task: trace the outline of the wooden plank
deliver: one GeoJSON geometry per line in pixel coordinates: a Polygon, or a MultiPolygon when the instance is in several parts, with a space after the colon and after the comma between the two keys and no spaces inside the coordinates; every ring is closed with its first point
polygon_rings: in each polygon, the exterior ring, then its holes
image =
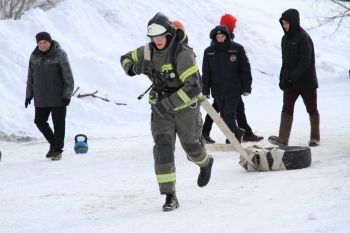
{"type": "Polygon", "coordinates": [[[214,143],[212,144],[206,144],[206,149],[210,151],[220,151],[224,152],[231,151],[238,152],[235,147],[231,144],[214,143]]]}
{"type": "Polygon", "coordinates": [[[222,132],[227,138],[230,141],[231,145],[230,143],[231,148],[233,148],[243,157],[247,160],[249,164],[255,167],[254,163],[251,160],[248,155],[246,151],[241,145],[232,132],[221,117],[219,115],[206,98],[204,96],[205,100],[201,102],[201,105],[210,116],[222,132]]]}

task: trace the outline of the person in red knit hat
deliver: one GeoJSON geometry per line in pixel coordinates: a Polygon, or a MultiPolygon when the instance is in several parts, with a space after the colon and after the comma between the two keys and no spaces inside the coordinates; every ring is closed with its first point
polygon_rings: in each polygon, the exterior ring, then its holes
{"type": "Polygon", "coordinates": [[[232,35],[236,26],[237,18],[230,14],[226,14],[222,16],[220,21],[220,25],[224,25],[228,27],[229,31],[231,34],[232,35]]]}
{"type": "Polygon", "coordinates": [[[186,32],[185,34],[185,29],[183,24],[182,22],[178,20],[175,20],[171,22],[173,23],[175,28],[176,28],[176,36],[175,36],[177,40],[186,44],[188,44],[188,38],[186,32]]]}
{"type": "MultiPolygon", "coordinates": [[[[245,113],[244,103],[242,99],[241,97],[238,105],[237,110],[236,117],[237,123],[239,127],[245,130],[244,137],[243,135],[242,141],[245,142],[251,141],[253,142],[257,142],[263,140],[263,138],[264,137],[255,135],[252,130],[247,121],[245,113]]],[[[237,18],[230,14],[225,14],[221,17],[220,21],[220,25],[223,25],[227,27],[230,33],[231,38],[233,41],[234,37],[234,30],[236,27],[237,18]]],[[[207,113],[203,126],[202,135],[206,142],[207,143],[215,143],[215,142],[210,136],[210,132],[212,127],[213,121],[207,113]]],[[[219,113],[217,102],[214,98],[213,106],[219,113]]]]}

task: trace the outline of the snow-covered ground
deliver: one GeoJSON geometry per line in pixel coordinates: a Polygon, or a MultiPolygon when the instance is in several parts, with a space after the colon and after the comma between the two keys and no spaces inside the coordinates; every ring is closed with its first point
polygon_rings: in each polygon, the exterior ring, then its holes
{"type": "MultiPolygon", "coordinates": [[[[192,46],[197,56],[197,62],[201,66],[204,49],[210,44],[209,32],[219,21],[221,14],[232,13],[238,18],[235,40],[246,47],[253,71],[253,94],[244,98],[248,120],[254,131],[266,138],[257,145],[268,146],[267,137],[277,133],[282,102],[282,94],[278,87],[278,78],[281,60],[280,41],[283,32],[278,21],[281,13],[288,8],[297,8],[301,14],[301,24],[306,29],[314,27],[319,19],[332,11],[333,5],[327,1],[298,0],[293,2],[284,0],[255,1],[251,0],[223,1],[168,1],[66,0],[47,13],[37,9],[27,12],[20,21],[0,21],[0,150],[3,156],[0,165],[0,232],[12,233],[73,232],[274,232],[306,233],[315,232],[348,232],[350,225],[350,136],[349,105],[350,31],[349,20],[344,21],[338,31],[332,34],[336,27],[335,23],[308,31],[315,44],[317,71],[319,80],[318,101],[321,118],[321,146],[312,150],[313,163],[310,168],[300,170],[276,172],[247,173],[238,164],[238,153],[210,152],[215,158],[212,178],[208,186],[202,189],[197,187],[196,182],[199,169],[187,160],[184,152],[178,144],[176,153],[177,175],[177,192],[181,207],[172,213],[163,213],[161,209],[164,199],[159,193],[153,169],[152,140],[150,132],[150,110],[146,98],[140,101],[136,99],[150,84],[146,77],[127,77],[118,63],[121,55],[147,42],[146,31],[147,22],[159,10],[173,18],[183,21],[192,46]],[[67,52],[74,72],[76,86],[80,87],[78,93],[83,94],[98,90],[98,95],[127,105],[117,105],[94,98],[73,98],[68,110],[65,152],[62,161],[52,162],[43,158],[49,147],[33,123],[34,109],[31,104],[28,110],[24,108],[26,78],[28,59],[35,46],[35,33],[45,30],[53,36],[67,52]],[[88,134],[89,153],[85,155],[76,155],[73,150],[74,136],[78,133],[88,134]]],[[[309,121],[302,100],[297,100],[290,143],[294,145],[306,145],[309,134],[309,121]]],[[[218,142],[224,142],[225,138],[215,126],[211,134],[218,142]]]]}

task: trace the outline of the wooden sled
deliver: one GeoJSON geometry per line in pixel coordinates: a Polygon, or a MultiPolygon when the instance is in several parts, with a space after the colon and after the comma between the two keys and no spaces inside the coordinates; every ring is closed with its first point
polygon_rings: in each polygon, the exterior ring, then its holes
{"type": "Polygon", "coordinates": [[[311,151],[309,147],[293,146],[285,147],[281,148],[277,147],[262,148],[257,146],[252,146],[247,148],[243,148],[227,125],[208,101],[205,97],[201,105],[206,111],[230,142],[232,144],[206,144],[206,149],[214,151],[234,151],[240,153],[240,159],[239,164],[248,171],[272,171],[294,169],[298,169],[308,167],[311,165],[311,151]]]}

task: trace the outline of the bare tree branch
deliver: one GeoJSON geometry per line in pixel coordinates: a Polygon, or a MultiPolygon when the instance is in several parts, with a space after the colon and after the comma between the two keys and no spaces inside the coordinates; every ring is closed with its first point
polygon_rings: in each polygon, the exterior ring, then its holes
{"type": "Polygon", "coordinates": [[[332,2],[344,8],[349,10],[349,7],[344,4],[339,1],[341,0],[329,0],[332,2]]]}
{"type": "MultiPolygon", "coordinates": [[[[106,97],[107,98],[101,97],[96,95],[98,91],[96,90],[95,92],[84,94],[79,94],[78,93],[77,98],[90,97],[92,97],[100,99],[107,102],[108,102],[112,101],[110,100],[106,97]]],[[[116,102],[112,100],[113,103],[117,105],[128,105],[125,103],[116,102]]]]}
{"type": "Polygon", "coordinates": [[[330,0],[330,2],[331,2],[338,6],[337,13],[333,15],[329,16],[323,17],[323,19],[319,21],[318,25],[309,28],[307,28],[311,30],[317,28],[318,28],[330,23],[337,22],[335,30],[330,34],[332,35],[338,31],[341,25],[344,21],[346,18],[350,17],[350,5],[345,4],[345,1],[339,0],[330,0]]]}
{"type": "Polygon", "coordinates": [[[95,93],[96,95],[98,91],[96,90],[95,92],[84,94],[78,94],[77,98],[78,97],[79,98],[88,97],[89,96],[94,97],[95,95],[95,93]]]}
{"type": "Polygon", "coordinates": [[[0,20],[3,19],[8,19],[12,18],[16,20],[20,18],[23,14],[26,11],[32,8],[40,7],[43,10],[48,10],[56,6],[56,4],[63,1],[64,0],[43,0],[45,1],[39,0],[0,0],[0,20]]]}
{"type": "Polygon", "coordinates": [[[79,85],[73,93],[72,95],[73,97],[80,88],[79,85]]]}
{"type": "Polygon", "coordinates": [[[26,0],[22,0],[19,7],[18,8],[18,9],[15,13],[14,18],[15,20],[19,19],[21,15],[22,15],[24,11],[24,7],[26,3],[26,0]]]}

